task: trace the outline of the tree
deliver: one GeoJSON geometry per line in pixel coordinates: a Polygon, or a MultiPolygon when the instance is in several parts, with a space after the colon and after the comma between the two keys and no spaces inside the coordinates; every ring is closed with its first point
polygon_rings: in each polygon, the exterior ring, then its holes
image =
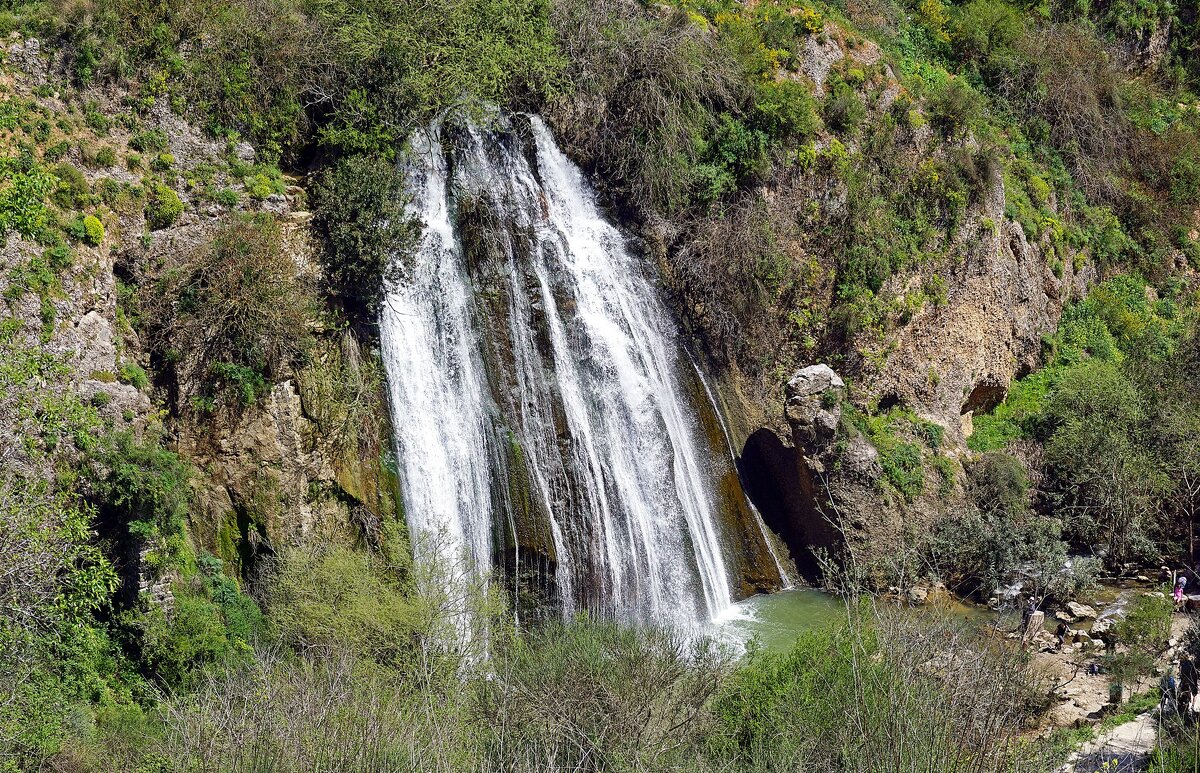
{"type": "Polygon", "coordinates": [[[1104,544],[1110,564],[1153,557],[1158,527],[1159,501],[1167,485],[1154,457],[1144,443],[1145,399],[1116,364],[1090,360],[1066,370],[1046,409],[1052,430],[1046,449],[1052,499],[1065,515],[1067,534],[1078,540],[1104,544]]]}
{"type": "Polygon", "coordinates": [[[419,225],[407,214],[404,178],[394,161],[372,156],[351,156],[340,161],[325,173],[312,188],[315,204],[313,225],[325,243],[320,258],[329,286],[345,307],[360,322],[372,322],[379,309],[384,293],[384,280],[398,278],[401,265],[396,258],[411,249],[419,233],[419,225]]]}

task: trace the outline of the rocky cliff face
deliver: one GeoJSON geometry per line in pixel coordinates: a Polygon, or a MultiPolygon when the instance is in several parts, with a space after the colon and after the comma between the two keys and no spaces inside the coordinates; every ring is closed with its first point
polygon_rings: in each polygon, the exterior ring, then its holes
{"type": "MultiPolygon", "coordinates": [[[[1069,255],[1046,234],[1031,240],[1019,223],[1006,217],[1006,190],[1000,164],[994,164],[937,258],[891,275],[878,297],[926,299],[883,325],[811,352],[811,361],[793,359],[804,347],[779,350],[777,368],[755,376],[747,375],[736,362],[714,366],[716,391],[740,453],[739,464],[748,489],[770,526],[787,542],[798,565],[811,578],[818,573],[812,549],[851,547],[863,565],[885,565],[963,500],[960,479],[973,417],[1002,402],[1012,381],[1040,365],[1043,336],[1055,330],[1065,303],[1082,296],[1096,279],[1094,267],[1069,255]],[[903,494],[892,483],[895,457],[880,453],[875,444],[907,445],[919,449],[922,484],[903,494]],[[856,421],[900,411],[893,440],[843,417],[842,405],[851,407],[856,421]],[[816,364],[827,358],[837,364],[838,374],[816,364]],[[928,287],[942,286],[940,298],[929,300],[928,287]]],[[[810,39],[799,75],[822,90],[833,69],[873,65],[879,54],[870,44],[851,46],[834,25],[827,25],[825,35],[810,39]]],[[[834,288],[829,280],[839,256],[818,253],[798,234],[789,259],[817,263],[809,308],[816,319],[832,314],[834,288]]],[[[846,207],[846,192],[836,178],[804,182],[805,204],[832,210],[846,207]]],[[[865,99],[869,120],[880,120],[901,89],[887,68],[865,99]]],[[[793,198],[786,180],[775,179],[763,188],[763,206],[772,209],[793,198]]],[[[898,152],[919,157],[933,152],[927,125],[909,135],[909,145],[898,152]]],[[[703,313],[689,305],[683,288],[683,315],[703,328],[703,313]]],[[[799,213],[774,212],[772,223],[800,217],[799,213]]],[[[876,578],[908,569],[884,566],[876,578]]],[[[968,151],[974,144],[968,136],[959,143],[968,151]]]]}
{"type": "MultiPolygon", "coordinates": [[[[1055,330],[1064,302],[1093,279],[1089,271],[1053,276],[1036,244],[1028,243],[1019,224],[1001,219],[993,237],[986,239],[951,277],[946,304],[925,308],[887,339],[887,359],[856,371],[853,393],[827,365],[808,365],[797,370],[784,389],[781,417],[770,417],[743,436],[740,464],[750,492],[770,526],[786,541],[803,573],[814,578],[817,568],[810,549],[850,547],[864,565],[888,564],[890,552],[920,536],[962,497],[961,490],[925,469],[923,494],[908,502],[888,486],[878,451],[869,437],[844,419],[841,405],[900,407],[941,428],[938,452],[947,459],[964,460],[974,414],[989,410],[1003,400],[1012,381],[1039,366],[1042,336],[1055,330]]],[[[895,281],[920,282],[919,275],[895,281]]]]}
{"type": "MultiPolygon", "coordinates": [[[[236,413],[189,418],[163,410],[176,387],[157,378],[147,349],[129,318],[131,286],[160,274],[209,241],[221,226],[249,213],[272,213],[286,222],[288,252],[300,271],[315,279],[317,270],[309,243],[306,212],[293,210],[303,202],[303,189],[266,190],[251,146],[212,141],[160,102],[134,123],[123,111],[124,94],[100,91],[66,95],[61,63],[45,55],[36,40],[14,40],[7,45],[8,59],[2,77],[7,107],[16,104],[40,135],[47,167],[55,163],[56,201],[102,211],[103,236],[97,243],[71,242],[67,264],[46,266],[47,246],[11,233],[0,251],[0,320],[6,332],[4,350],[46,360],[36,401],[0,401],[0,458],[11,471],[34,478],[52,479],[51,456],[24,453],[30,439],[21,412],[54,396],[68,397],[81,411],[95,411],[94,433],[127,431],[166,436],[168,445],[197,467],[190,533],[197,544],[248,571],[254,555],[284,543],[377,540],[382,514],[395,512],[395,479],[388,470],[389,431],[380,380],[366,379],[359,400],[374,418],[355,428],[350,443],[330,410],[320,380],[305,371],[285,374],[261,402],[236,413]],[[183,211],[169,226],[147,221],[146,193],[159,181],[178,195],[183,211]],[[226,190],[230,204],[210,195],[213,190],[226,190]]],[[[314,318],[318,361],[369,371],[373,356],[314,318]]],[[[167,594],[166,585],[143,566],[141,590],[167,594]]]]}

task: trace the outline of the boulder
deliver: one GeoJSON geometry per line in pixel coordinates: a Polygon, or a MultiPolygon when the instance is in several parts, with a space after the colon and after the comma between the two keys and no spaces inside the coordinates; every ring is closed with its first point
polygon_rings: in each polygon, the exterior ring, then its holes
{"type": "Polygon", "coordinates": [[[1066,608],[1069,613],[1076,618],[1081,619],[1093,619],[1098,615],[1095,609],[1087,605],[1072,601],[1066,604],[1066,608]]]}
{"type": "Polygon", "coordinates": [[[845,390],[845,382],[826,364],[817,364],[805,367],[795,372],[787,384],[785,414],[793,428],[793,440],[803,451],[810,463],[819,466],[818,458],[829,449],[837,431],[841,416],[841,403],[845,390]],[[830,400],[824,396],[834,394],[834,399],[830,400]]]}
{"type": "Polygon", "coordinates": [[[1054,612],[1054,618],[1062,622],[1068,623],[1072,623],[1076,621],[1076,617],[1064,610],[1058,610],[1054,612]]]}
{"type": "Polygon", "coordinates": [[[1044,634],[1045,613],[1039,610],[1032,613],[1029,618],[1023,636],[1023,640],[1038,640],[1040,634],[1044,634]]]}
{"type": "Polygon", "coordinates": [[[924,604],[928,598],[928,590],[922,587],[914,587],[909,589],[907,593],[908,599],[912,604],[924,604]]]}
{"type": "Polygon", "coordinates": [[[845,383],[831,367],[823,363],[805,367],[794,373],[787,385],[787,395],[789,399],[807,397],[818,396],[831,389],[845,389],[845,383]]]}
{"type": "Polygon", "coordinates": [[[1096,620],[1090,628],[1090,635],[1094,638],[1098,637],[1103,639],[1110,633],[1115,622],[1112,618],[1096,620]]]}

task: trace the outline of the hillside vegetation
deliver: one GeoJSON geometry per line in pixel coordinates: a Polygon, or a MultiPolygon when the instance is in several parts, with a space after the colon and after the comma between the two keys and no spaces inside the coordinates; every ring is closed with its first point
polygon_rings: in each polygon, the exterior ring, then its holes
{"type": "Polygon", "coordinates": [[[603,200],[661,264],[675,309],[716,368],[776,397],[796,364],[827,360],[852,381],[841,435],[865,436],[880,457],[881,487],[903,507],[924,496],[938,502],[943,525],[895,547],[893,575],[938,579],[982,597],[1020,575],[1041,595],[1066,600],[1099,572],[1189,557],[1200,490],[1200,356],[1195,275],[1200,259],[1200,16],[1165,0],[1038,2],[912,0],[600,2],[580,0],[44,0],[0,5],[0,31],[10,35],[0,86],[0,232],[21,258],[5,278],[0,358],[0,770],[763,770],[1028,771],[1051,769],[1055,749],[1024,734],[1049,704],[1048,690],[1018,651],[944,621],[916,619],[852,600],[845,625],[801,638],[790,652],[736,655],[705,639],[584,619],[516,630],[495,586],[416,564],[388,488],[379,364],[368,352],[384,276],[400,274],[417,227],[406,219],[402,158],[408,133],[434,119],[486,122],[494,107],[544,114],[569,155],[595,176],[603,200]],[[941,425],[856,388],[887,368],[899,332],[923,309],[942,307],[979,252],[997,246],[1012,221],[1068,295],[1059,329],[1045,336],[1042,363],[975,413],[967,448],[950,448],[941,425]],[[203,523],[199,501],[212,470],[185,454],[179,438],[208,453],[292,379],[338,461],[367,459],[367,473],[334,492],[313,485],[299,504],[344,507],[353,544],[268,545],[271,519],[297,503],[265,483],[234,503],[226,521],[203,523]],[[73,375],[55,341],[59,314],[82,276],[118,273],[113,369],[73,375]],[[283,171],[307,173],[316,272],[293,258],[293,227],[276,205],[292,192],[283,171]],[[216,150],[202,162],[174,158],[161,118],[186,118],[216,150]],[[1059,570],[1074,552],[1089,554],[1069,576],[1059,570]],[[85,395],[71,386],[82,380],[112,387],[85,395]],[[31,68],[27,37],[47,58],[31,68]],[[202,214],[212,228],[191,239],[202,214]]]}

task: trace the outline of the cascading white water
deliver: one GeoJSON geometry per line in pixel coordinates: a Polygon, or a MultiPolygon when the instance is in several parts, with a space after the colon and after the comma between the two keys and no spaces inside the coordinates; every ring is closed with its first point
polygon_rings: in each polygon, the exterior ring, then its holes
{"type": "Polygon", "coordinates": [[[415,212],[424,225],[419,259],[413,262],[406,280],[389,286],[381,321],[381,350],[388,378],[404,505],[412,537],[421,540],[423,549],[437,548],[478,566],[486,566],[491,546],[489,471],[482,454],[487,445],[486,378],[472,318],[472,291],[460,261],[456,259],[456,239],[449,209],[446,160],[436,137],[419,135],[412,148],[426,163],[412,166],[415,212]]]}
{"type": "Polygon", "coordinates": [[[691,625],[717,615],[732,602],[709,458],[679,383],[676,332],[653,286],[618,230],[605,220],[583,175],[559,150],[545,124],[532,116],[518,129],[505,125],[501,131],[428,129],[412,140],[413,214],[425,224],[421,243],[402,280],[390,286],[381,318],[382,349],[389,382],[405,514],[414,535],[435,534],[475,567],[484,571],[507,549],[516,568],[532,565],[517,531],[542,546],[555,598],[566,614],[581,610],[622,618],[691,625]]]}

